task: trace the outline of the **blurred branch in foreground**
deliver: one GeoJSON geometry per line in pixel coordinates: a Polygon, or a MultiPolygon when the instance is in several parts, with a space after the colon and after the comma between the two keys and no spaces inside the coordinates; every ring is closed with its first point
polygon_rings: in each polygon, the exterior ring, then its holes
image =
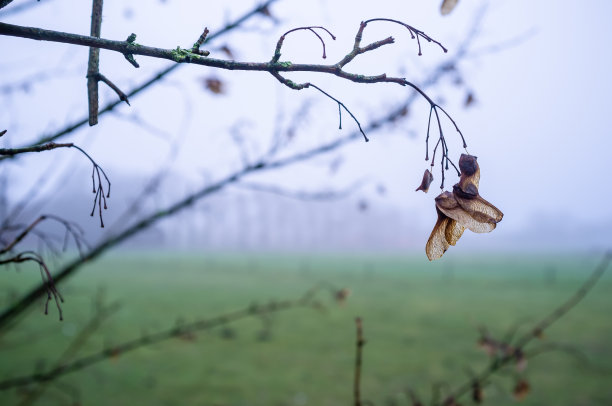
{"type": "MultiPolygon", "coordinates": [[[[317,292],[328,289],[329,285],[318,284],[309,290],[302,296],[292,300],[272,301],[261,305],[254,303],[242,309],[210,318],[206,318],[190,323],[180,324],[157,333],[142,336],[118,345],[114,345],[99,352],[68,363],[62,363],[45,372],[40,372],[27,376],[13,378],[0,382],[0,390],[6,390],[11,388],[20,387],[36,383],[50,382],[64,375],[86,368],[102,361],[128,353],[137,349],[174,338],[191,337],[196,331],[208,330],[229,324],[242,319],[262,316],[298,308],[311,308],[317,310],[325,309],[324,305],[315,298],[317,292]]],[[[331,299],[340,304],[339,296],[346,297],[342,293],[345,289],[337,290],[329,289],[332,294],[331,299]]]]}
{"type": "MultiPolygon", "coordinates": [[[[607,269],[612,259],[612,251],[608,251],[586,281],[569,299],[558,307],[550,314],[537,323],[526,333],[517,339],[514,344],[495,340],[485,333],[478,343],[489,355],[491,359],[489,366],[479,373],[470,377],[468,381],[453,390],[449,390],[441,402],[436,395],[431,403],[435,406],[459,406],[458,400],[469,393],[475,403],[484,403],[484,387],[488,384],[488,380],[494,375],[503,372],[507,366],[514,364],[519,373],[524,371],[527,366],[528,356],[536,356],[543,351],[526,352],[526,348],[533,340],[542,338],[545,330],[564,316],[582,300],[593,288],[607,269]]],[[[514,377],[516,381],[513,391],[514,397],[520,400],[526,396],[530,389],[528,381],[519,375],[514,377]]],[[[559,350],[569,352],[575,355],[577,350],[553,345],[543,350],[559,350]]],[[[410,388],[408,392],[414,406],[423,405],[410,388]]],[[[434,394],[439,393],[439,389],[448,385],[437,383],[434,387],[434,394]]]]}

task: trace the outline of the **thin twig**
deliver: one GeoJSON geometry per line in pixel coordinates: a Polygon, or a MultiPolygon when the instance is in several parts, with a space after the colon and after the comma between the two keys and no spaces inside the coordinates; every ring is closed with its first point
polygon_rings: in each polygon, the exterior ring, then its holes
{"type": "Polygon", "coordinates": [[[119,96],[120,100],[126,102],[126,104],[130,105],[129,100],[126,94],[116,85],[105,76],[102,74],[98,72],[95,76],[98,80],[103,82],[106,84],[119,96]]]}
{"type": "Polygon", "coordinates": [[[354,382],[353,388],[354,398],[354,406],[362,406],[360,387],[361,383],[362,355],[363,347],[365,345],[365,341],[363,337],[363,329],[362,320],[359,316],[355,321],[356,325],[356,355],[355,359],[354,382]]]}
{"type": "Polygon", "coordinates": [[[47,297],[44,308],[44,314],[48,315],[48,305],[51,300],[54,300],[59,314],[59,320],[63,321],[63,314],[61,304],[64,300],[61,294],[57,289],[53,278],[45,262],[37,253],[30,251],[24,251],[12,257],[4,259],[0,259],[0,265],[4,265],[14,263],[34,262],[39,265],[43,282],[44,291],[47,295],[47,297]]]}
{"type": "Polygon", "coordinates": [[[300,191],[295,191],[287,190],[278,186],[262,184],[251,182],[238,182],[232,186],[242,189],[273,194],[294,199],[306,201],[326,201],[343,199],[351,195],[364,185],[365,181],[361,180],[341,190],[323,190],[314,192],[300,191]]]}
{"type": "MultiPolygon", "coordinates": [[[[99,329],[103,322],[120,309],[119,302],[115,302],[107,306],[103,305],[97,308],[95,313],[89,321],[79,332],[67,347],[57,359],[51,369],[56,369],[67,363],[88,341],[99,329]]],[[[18,406],[25,406],[33,404],[45,391],[47,386],[51,381],[42,382],[42,383],[28,392],[22,401],[18,406]]]]}
{"type": "Polygon", "coordinates": [[[66,230],[66,234],[64,238],[65,242],[70,235],[72,237],[80,252],[83,235],[83,230],[76,224],[63,219],[60,217],[52,215],[41,215],[29,225],[9,243],[4,247],[0,249],[0,256],[10,251],[30,233],[40,223],[48,219],[56,221],[63,225],[66,230]]]}

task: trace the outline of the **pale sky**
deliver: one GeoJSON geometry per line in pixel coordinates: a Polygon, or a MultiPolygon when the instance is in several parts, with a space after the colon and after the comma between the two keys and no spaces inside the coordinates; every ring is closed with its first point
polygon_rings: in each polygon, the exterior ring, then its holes
{"type": "MultiPolygon", "coordinates": [[[[536,240],[554,239],[561,228],[570,234],[576,229],[575,244],[580,249],[609,247],[612,240],[604,231],[612,222],[609,157],[611,146],[609,96],[612,92],[610,48],[612,3],[603,0],[578,2],[510,0],[491,2],[470,56],[458,66],[465,86],[454,86],[452,74],[427,92],[453,116],[467,138],[470,153],[478,156],[482,174],[480,193],[505,213],[504,220],[491,235],[466,237],[465,246],[500,246],[533,229],[536,240]],[[468,90],[474,92],[476,103],[466,110],[462,104],[468,90]],[[580,242],[595,232],[597,243],[586,246],[580,242]]],[[[239,156],[227,132],[240,121],[251,157],[264,150],[279,114],[286,123],[306,100],[314,104],[299,130],[291,151],[331,140],[357,128],[346,114],[343,118],[343,131],[338,131],[337,105],[313,90],[291,91],[266,73],[221,71],[186,65],[152,90],[132,99],[132,107],[120,106],[118,116],[102,115],[99,126],[81,129],[65,139],[83,147],[114,177],[143,176],[156,170],[167,157],[174,140],[181,139],[173,169],[176,182],[197,187],[204,179],[217,178],[239,167],[239,156]],[[202,79],[217,76],[227,85],[227,94],[218,97],[203,89],[202,79]],[[149,128],[134,124],[135,118],[144,120],[149,128]]],[[[223,37],[213,46],[229,45],[238,61],[269,61],[279,35],[295,26],[323,25],[339,38],[327,43],[328,60],[322,60],[319,41],[307,33],[296,33],[285,41],[282,60],[317,63],[334,63],[350,50],[360,20],[387,16],[405,21],[441,41],[450,51],[445,55],[435,45],[424,44],[423,56],[418,57],[416,44],[402,28],[378,23],[367,28],[364,42],[395,36],[396,43],[359,58],[346,67],[353,73],[401,75],[417,84],[432,67],[450,57],[469,29],[479,4],[462,0],[450,16],[440,17],[438,2],[380,0],[372,2],[281,0],[271,9],[281,22],[276,26],[260,18],[247,24],[248,30],[223,37]]],[[[406,215],[425,241],[436,217],[432,202],[439,189],[439,165],[435,170],[436,179],[428,195],[414,192],[424,169],[424,141],[428,109],[424,99],[414,105],[408,122],[371,134],[371,143],[359,142],[307,164],[251,179],[297,190],[341,188],[361,178],[386,185],[385,199],[372,197],[376,204],[406,215]],[[336,175],[329,176],[328,165],[341,155],[344,163],[336,175]]],[[[52,78],[31,85],[29,91],[0,92],[0,129],[10,130],[0,141],[2,147],[22,145],[87,113],[85,77],[88,48],[0,36],[0,88],[45,71],[52,78]]],[[[250,0],[226,2],[149,1],[105,1],[102,37],[123,40],[134,31],[140,44],[168,48],[191,45],[206,25],[213,32],[224,20],[234,18],[257,3],[250,0]]],[[[332,77],[304,73],[286,76],[296,81],[312,81],[345,103],[364,124],[410,94],[408,89],[389,84],[363,85],[332,77]]],[[[50,0],[31,11],[4,18],[0,12],[0,21],[83,34],[89,33],[90,2],[50,0]]],[[[17,198],[41,172],[49,169],[59,174],[75,163],[87,163],[72,150],[27,157],[11,167],[10,198],[17,198]]],[[[126,90],[169,62],[137,56],[141,69],[135,70],[120,54],[101,50],[101,71],[126,90]]],[[[89,168],[72,175],[70,181],[84,184],[82,198],[89,206],[89,168]]],[[[111,91],[101,86],[101,104],[116,97],[111,91]]],[[[459,143],[449,145],[456,161],[462,152],[459,143]]],[[[376,195],[373,187],[365,187],[360,196],[376,195]]],[[[447,138],[453,139],[452,127],[446,126],[447,138]]],[[[447,187],[457,181],[450,171],[447,187]]],[[[49,184],[51,189],[62,186],[61,180],[49,184]]],[[[168,203],[179,196],[163,196],[168,203]]],[[[213,51],[215,57],[226,57],[219,51],[213,51]]]]}

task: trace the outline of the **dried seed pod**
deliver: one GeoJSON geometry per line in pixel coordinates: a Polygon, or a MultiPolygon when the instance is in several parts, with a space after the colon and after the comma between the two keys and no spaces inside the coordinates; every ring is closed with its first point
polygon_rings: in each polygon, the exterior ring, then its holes
{"type": "Polygon", "coordinates": [[[493,226],[490,231],[495,228],[495,224],[501,221],[503,217],[503,214],[500,210],[477,194],[474,196],[463,192],[457,184],[453,188],[453,195],[460,207],[472,217],[476,221],[482,223],[488,223],[493,226]]]}
{"type": "Polygon", "coordinates": [[[438,219],[426,244],[426,255],[430,261],[441,258],[444,253],[448,248],[449,244],[446,238],[446,228],[450,219],[437,208],[436,209],[438,215],[438,219]]]}
{"type": "Polygon", "coordinates": [[[480,169],[477,161],[477,157],[470,155],[462,154],[459,161],[459,168],[461,173],[460,180],[458,184],[463,192],[474,195],[478,194],[480,175],[480,169]]]}
{"type": "Polygon", "coordinates": [[[446,226],[445,233],[445,238],[449,245],[455,246],[457,242],[460,238],[465,230],[465,227],[461,225],[454,219],[449,219],[446,226]]]}
{"type": "MultiPolygon", "coordinates": [[[[476,233],[484,233],[489,232],[496,228],[496,224],[502,220],[503,214],[500,210],[480,196],[478,189],[480,177],[480,169],[475,156],[462,154],[459,163],[461,174],[459,183],[453,186],[453,193],[446,191],[436,197],[435,201],[438,218],[426,245],[426,254],[430,260],[439,259],[450,245],[455,245],[467,228],[476,233]]],[[[433,176],[426,170],[421,186],[416,190],[421,190],[424,185],[428,188],[433,176]],[[429,181],[428,172],[431,177],[429,181]]]]}
{"type": "Polygon", "coordinates": [[[430,170],[426,169],[423,175],[422,181],[418,188],[414,191],[418,191],[421,190],[426,193],[428,192],[431,183],[433,182],[434,178],[430,170]]]}
{"type": "Polygon", "coordinates": [[[483,221],[479,218],[475,218],[462,207],[454,195],[449,192],[445,192],[436,198],[436,207],[446,216],[456,221],[459,225],[469,229],[474,232],[479,233],[491,232],[495,227],[495,223],[490,222],[486,219],[488,221],[483,221]]]}
{"type": "Polygon", "coordinates": [[[443,0],[440,11],[442,15],[447,15],[451,13],[456,6],[458,2],[458,0],[443,0]]]}

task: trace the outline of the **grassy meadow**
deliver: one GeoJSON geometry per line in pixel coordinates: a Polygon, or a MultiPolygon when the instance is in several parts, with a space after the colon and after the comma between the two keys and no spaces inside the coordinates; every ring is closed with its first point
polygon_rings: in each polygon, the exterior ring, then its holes
{"type": "MultiPolygon", "coordinates": [[[[351,405],[355,350],[355,316],[363,317],[365,339],[362,396],[377,405],[410,405],[404,393],[410,386],[428,402],[434,382],[455,388],[488,364],[488,358],[476,344],[482,325],[500,340],[516,322],[534,323],[572,295],[599,261],[599,257],[506,255],[483,258],[449,256],[432,265],[419,257],[360,257],[288,255],[276,256],[161,254],[112,255],[91,264],[59,288],[65,297],[64,321],[59,323],[54,306],[46,317],[38,307],[15,327],[0,337],[0,380],[41,371],[53,365],[91,318],[94,300],[102,294],[106,303],[118,301],[121,307],[71,356],[72,360],[166,328],[273,300],[296,299],[319,282],[352,291],[345,304],[337,304],[328,290],[316,296],[327,306],[324,311],[307,308],[289,309],[264,318],[252,317],[186,337],[171,339],[111,358],[52,382],[35,404],[50,405],[166,405],[296,405],[351,405]]],[[[571,351],[550,351],[531,359],[522,375],[532,387],[522,405],[612,405],[612,270],[608,271],[587,298],[545,333],[544,339],[531,343],[533,347],[560,343],[571,351]]],[[[3,273],[0,296],[2,306],[40,279],[34,266],[3,273]]],[[[485,403],[500,406],[517,404],[511,391],[519,375],[513,367],[488,382],[485,403]]],[[[32,386],[0,392],[0,405],[20,404],[32,386]]],[[[473,404],[466,396],[461,404],[473,404]]]]}

